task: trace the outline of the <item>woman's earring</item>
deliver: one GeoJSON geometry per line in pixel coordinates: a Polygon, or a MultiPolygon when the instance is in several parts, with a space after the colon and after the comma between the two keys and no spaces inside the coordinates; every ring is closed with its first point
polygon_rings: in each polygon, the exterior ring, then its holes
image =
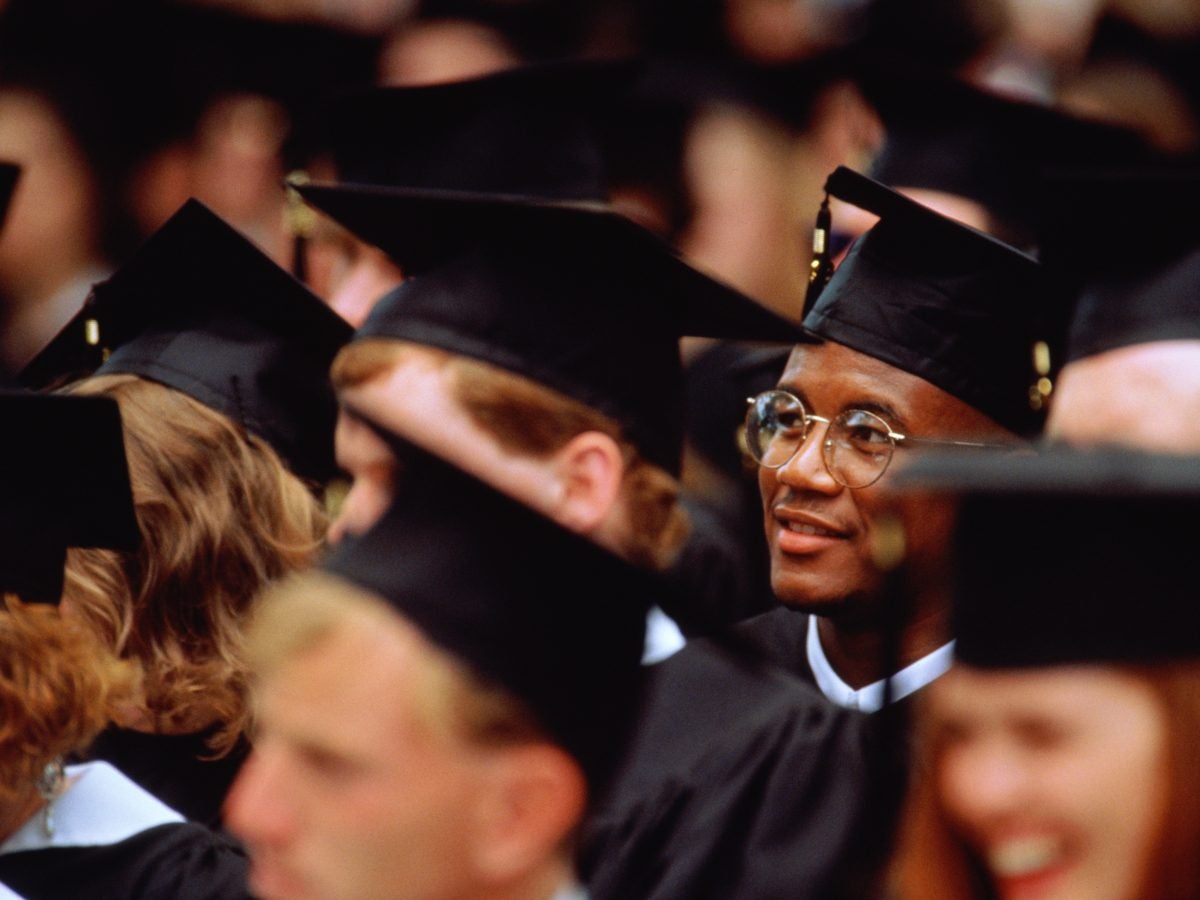
{"type": "Polygon", "coordinates": [[[44,802],[42,813],[42,824],[44,835],[48,838],[54,834],[53,805],[57,798],[62,793],[65,781],[65,774],[62,759],[55,759],[46,765],[37,783],[37,792],[44,802]]]}

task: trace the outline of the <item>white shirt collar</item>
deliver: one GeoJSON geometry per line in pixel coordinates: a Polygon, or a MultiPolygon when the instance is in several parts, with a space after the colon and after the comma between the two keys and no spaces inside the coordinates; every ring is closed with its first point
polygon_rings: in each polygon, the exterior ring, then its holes
{"type": "Polygon", "coordinates": [[[673,655],[685,645],[686,640],[677,623],[657,606],[652,606],[647,615],[644,649],[642,659],[642,665],[649,665],[660,662],[673,655]]]}
{"type": "MultiPolygon", "coordinates": [[[[886,678],[857,689],[852,688],[842,680],[829,662],[821,645],[816,616],[809,616],[806,646],[807,659],[818,687],[827,698],[841,706],[870,713],[876,712],[883,707],[886,678]]],[[[893,701],[906,697],[945,674],[952,664],[954,644],[953,640],[891,676],[893,701]]]]}
{"type": "Polygon", "coordinates": [[[0,854],[60,847],[108,846],[160,825],[186,821],[181,815],[138,786],[110,764],[102,761],[66,767],[67,788],[52,804],[53,835],[46,836],[41,811],[34,814],[19,829],[0,845],[0,854]]]}

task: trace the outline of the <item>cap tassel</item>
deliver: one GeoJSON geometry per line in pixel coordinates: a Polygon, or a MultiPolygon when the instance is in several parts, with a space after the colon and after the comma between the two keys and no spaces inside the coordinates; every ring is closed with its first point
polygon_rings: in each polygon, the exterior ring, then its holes
{"type": "Polygon", "coordinates": [[[803,313],[807,315],[832,275],[833,267],[830,251],[831,216],[829,204],[829,195],[826,194],[817,215],[813,236],[813,255],[810,265],[810,280],[806,294],[803,313]]]}
{"type": "Polygon", "coordinates": [[[1033,367],[1037,377],[1029,390],[1029,402],[1032,410],[1039,412],[1044,409],[1053,390],[1053,383],[1050,377],[1051,365],[1051,355],[1048,343],[1044,341],[1036,341],[1032,347],[1033,367]]]}
{"type": "Polygon", "coordinates": [[[308,173],[302,170],[297,170],[290,173],[285,180],[286,201],[285,212],[285,221],[287,232],[292,236],[292,274],[297,280],[306,283],[308,274],[307,257],[308,244],[315,230],[317,218],[315,212],[306,203],[295,187],[311,182],[308,173]]]}
{"type": "Polygon", "coordinates": [[[94,288],[93,292],[88,295],[83,308],[87,313],[83,323],[83,336],[86,346],[93,349],[98,355],[101,363],[107,360],[110,351],[102,343],[102,336],[99,316],[96,311],[98,305],[96,299],[94,288]]]}

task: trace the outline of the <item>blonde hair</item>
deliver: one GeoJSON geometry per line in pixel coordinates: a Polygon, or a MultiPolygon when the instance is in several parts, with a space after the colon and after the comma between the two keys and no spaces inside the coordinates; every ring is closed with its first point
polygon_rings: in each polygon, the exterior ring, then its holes
{"type": "Polygon", "coordinates": [[[120,405],[136,512],[143,542],[133,554],[79,548],[68,552],[64,599],[85,619],[113,652],[135,663],[140,671],[146,713],[157,731],[178,732],[217,724],[209,745],[219,756],[230,751],[248,725],[247,676],[243,645],[243,619],[252,598],[269,582],[311,563],[323,538],[327,522],[321,506],[300,480],[289,472],[271,447],[224,416],[176,390],[128,374],[88,378],[69,389],[72,393],[112,395],[120,405]]]}
{"type": "Polygon", "coordinates": [[[661,572],[673,563],[691,528],[686,513],[679,501],[680,485],[676,478],[644,458],[617,422],[580,402],[533,381],[476,359],[389,338],[372,338],[353,342],[340,351],[332,366],[332,379],[337,390],[364,384],[403,362],[416,346],[432,355],[450,374],[455,397],[476,424],[493,435],[505,450],[542,459],[553,454],[582,432],[595,431],[612,437],[622,452],[624,467],[621,489],[629,524],[628,535],[619,549],[632,563],[661,572]]]}
{"type": "Polygon", "coordinates": [[[363,627],[374,631],[386,628],[403,630],[419,660],[411,681],[402,686],[413,698],[419,718],[427,733],[445,740],[455,740],[482,747],[504,746],[523,742],[548,740],[526,705],[506,689],[487,681],[428,641],[419,630],[373,594],[337,576],[319,570],[296,574],[265,590],[255,606],[248,632],[248,655],[255,678],[268,676],[289,660],[312,649],[341,629],[363,627]]]}
{"type": "Polygon", "coordinates": [[[85,626],[62,617],[58,608],[41,604],[26,604],[11,595],[4,595],[0,607],[0,806],[12,803],[28,794],[49,762],[86,748],[128,697],[133,681],[129,667],[118,662],[85,626]]]}

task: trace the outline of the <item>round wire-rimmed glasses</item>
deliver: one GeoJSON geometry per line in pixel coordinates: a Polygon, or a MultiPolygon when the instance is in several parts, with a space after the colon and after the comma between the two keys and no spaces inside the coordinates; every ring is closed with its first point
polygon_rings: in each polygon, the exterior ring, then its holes
{"type": "Polygon", "coordinates": [[[745,443],[751,455],[760,466],[775,470],[787,464],[803,446],[815,423],[825,424],[827,428],[822,448],[822,458],[830,476],[843,486],[854,489],[868,487],[880,479],[887,469],[898,444],[925,444],[980,448],[1004,446],[999,444],[911,437],[894,431],[886,420],[872,412],[860,409],[848,409],[831,419],[809,413],[801,400],[790,392],[771,389],[747,400],[749,406],[745,420],[745,443]]]}

